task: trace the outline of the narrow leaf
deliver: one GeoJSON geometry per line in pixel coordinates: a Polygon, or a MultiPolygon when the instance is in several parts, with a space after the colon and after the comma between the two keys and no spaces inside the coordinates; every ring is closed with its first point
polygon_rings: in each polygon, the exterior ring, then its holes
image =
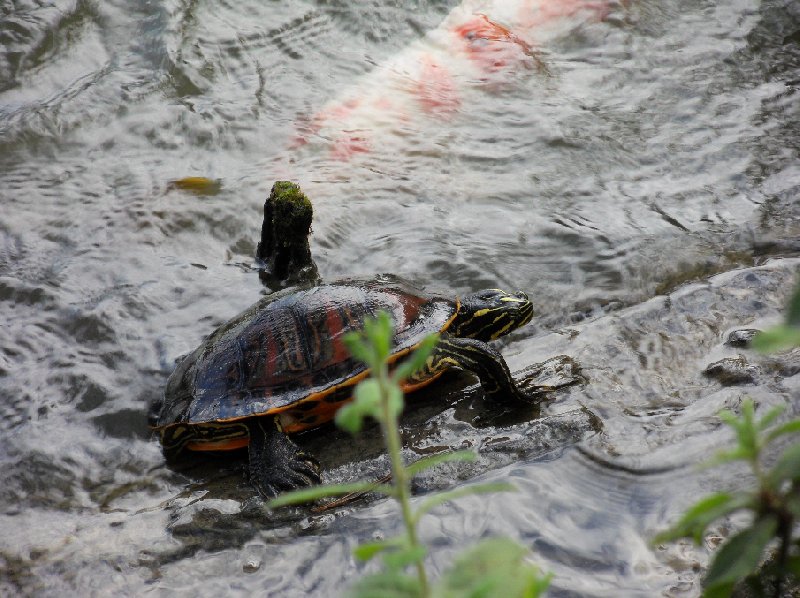
{"type": "Polygon", "coordinates": [[[795,576],[800,578],[800,555],[790,556],[787,560],[787,570],[795,576]]]}
{"type": "Polygon", "coordinates": [[[781,486],[784,481],[796,481],[800,480],[800,442],[787,448],[767,475],[768,481],[772,488],[777,489],[781,486]]]}
{"type": "Polygon", "coordinates": [[[706,587],[703,592],[702,598],[729,598],[733,595],[733,590],[736,584],[733,582],[725,584],[718,584],[712,587],[706,587]]]}
{"type": "Polygon", "coordinates": [[[669,529],[656,535],[653,540],[654,545],[686,537],[692,538],[696,544],[700,544],[706,528],[715,520],[736,510],[753,506],[753,497],[745,493],[716,493],[705,497],[696,503],[686,511],[678,522],[669,529]]]}
{"type": "Polygon", "coordinates": [[[419,598],[422,594],[417,578],[401,571],[393,570],[366,576],[357,581],[348,594],[353,598],[419,598]]]}
{"type": "Polygon", "coordinates": [[[420,472],[445,462],[462,461],[473,461],[477,458],[475,452],[463,450],[465,451],[446,452],[424,457],[408,465],[406,468],[407,473],[411,476],[415,475],[420,472]]]}
{"type": "Polygon", "coordinates": [[[334,420],[336,426],[352,434],[357,434],[363,426],[363,422],[365,415],[360,407],[351,403],[340,408],[336,413],[334,420]]]}
{"type": "Polygon", "coordinates": [[[722,421],[735,430],[738,434],[744,424],[741,418],[736,415],[736,414],[729,410],[726,409],[719,412],[718,416],[722,421]]]}
{"type": "MultiPolygon", "coordinates": [[[[793,482],[793,487],[789,495],[786,499],[786,509],[795,519],[795,521],[800,521],[800,482],[793,482]]],[[[800,549],[800,538],[796,542],[796,543],[800,549]]]]}
{"type": "Polygon", "coordinates": [[[750,527],[745,529],[732,537],[725,543],[715,555],[706,575],[705,582],[709,589],[719,586],[733,583],[755,572],[760,562],[763,552],[767,545],[773,538],[777,529],[777,521],[772,515],[760,518],[750,527]]]}
{"type": "Polygon", "coordinates": [[[376,484],[368,482],[353,482],[355,483],[342,484],[322,485],[295,491],[285,493],[271,500],[266,504],[271,508],[276,508],[291,505],[301,504],[314,501],[321,498],[344,495],[359,492],[374,492],[390,496],[394,495],[394,489],[391,485],[381,484],[376,484]]]}
{"type": "Polygon", "coordinates": [[[359,545],[353,550],[353,554],[356,559],[362,561],[367,561],[371,559],[376,555],[385,550],[398,547],[403,545],[404,539],[400,537],[394,537],[383,541],[367,543],[359,545]]]}
{"type": "Polygon", "coordinates": [[[800,326],[800,283],[798,283],[795,288],[789,303],[785,320],[788,325],[796,326],[800,326]]]}
{"type": "Polygon", "coordinates": [[[757,457],[756,441],[757,433],[754,421],[754,406],[751,399],[746,399],[742,405],[742,413],[741,417],[737,417],[731,411],[725,410],[721,411],[718,415],[723,421],[735,430],[739,446],[739,450],[746,451],[747,457],[743,457],[751,460],[757,457]]]}
{"type": "Polygon", "coordinates": [[[406,379],[422,368],[438,342],[440,335],[433,334],[424,338],[415,351],[400,364],[395,370],[393,374],[394,381],[400,382],[406,379]]]}
{"type": "Polygon", "coordinates": [[[350,332],[342,337],[343,342],[353,357],[373,368],[376,361],[374,352],[371,347],[366,341],[364,334],[360,332],[350,332]]]}
{"type": "Polygon", "coordinates": [[[451,569],[445,572],[440,581],[434,589],[433,596],[450,598],[459,597],[490,598],[496,597],[509,598],[533,598],[543,595],[549,584],[551,576],[542,574],[537,566],[528,561],[529,552],[526,548],[507,538],[492,538],[480,542],[464,554],[458,557],[451,569]]]}
{"type": "Polygon", "coordinates": [[[197,195],[215,195],[219,193],[222,187],[221,181],[199,176],[191,176],[169,181],[167,189],[178,189],[191,192],[197,195]]]}
{"type": "Polygon", "coordinates": [[[800,432],[800,419],[787,422],[771,430],[767,433],[765,443],[768,443],[783,435],[800,432]]]}
{"type": "Polygon", "coordinates": [[[785,406],[777,406],[772,409],[763,417],[758,421],[757,428],[762,431],[767,429],[781,414],[785,410],[785,406]]]}
{"type": "Polygon", "coordinates": [[[800,327],[796,324],[792,325],[779,325],[760,332],[753,337],[751,346],[757,351],[763,353],[773,353],[786,350],[795,347],[800,346],[800,327]]]}
{"type": "Polygon", "coordinates": [[[376,361],[382,363],[387,359],[391,349],[392,331],[393,327],[391,319],[388,313],[382,310],[377,314],[376,318],[367,318],[364,323],[364,332],[368,341],[372,347],[375,355],[376,361]]]}
{"type": "Polygon", "coordinates": [[[427,554],[427,548],[422,545],[416,545],[412,546],[405,546],[399,549],[383,552],[382,557],[384,563],[390,569],[403,569],[408,566],[415,564],[423,560],[427,554]]]}
{"type": "Polygon", "coordinates": [[[702,467],[706,468],[729,462],[738,460],[751,461],[755,458],[752,450],[744,447],[737,447],[737,448],[725,451],[721,451],[706,461],[702,463],[702,467]]]}

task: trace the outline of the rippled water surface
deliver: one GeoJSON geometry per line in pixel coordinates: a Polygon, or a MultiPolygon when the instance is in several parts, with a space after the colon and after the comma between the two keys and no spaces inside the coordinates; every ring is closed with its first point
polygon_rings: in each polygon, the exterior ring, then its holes
{"type": "MultiPolygon", "coordinates": [[[[266,293],[252,267],[263,201],[275,179],[298,180],[316,205],[311,249],[323,278],[392,272],[426,288],[465,293],[488,286],[527,290],[540,317],[499,345],[514,371],[562,352],[580,361],[588,382],[554,393],[538,421],[520,413],[499,418],[466,376],[425,394],[403,424],[408,457],[467,443],[481,453],[472,468],[433,473],[417,481],[417,494],[479,480],[512,480],[519,492],[466,499],[440,509],[423,523],[434,572],[446,567],[458,549],[484,535],[507,534],[531,547],[539,564],[554,573],[553,596],[696,596],[710,545],[651,548],[649,538],[704,492],[743,483],[740,469],[700,473],[693,465],[731,440],[714,415],[752,395],[762,407],[797,402],[799,366],[744,353],[759,375],[733,387],[701,374],[707,363],[738,353],[722,343],[730,330],[777,322],[800,262],[799,141],[800,7],[793,1],[730,0],[726,2],[630,0],[581,8],[582,2],[343,2],[14,0],[0,6],[0,428],[4,442],[0,454],[0,593],[11,595],[189,593],[203,597],[257,592],[275,596],[340,595],[362,571],[349,554],[356,543],[400,529],[394,504],[376,500],[325,512],[269,513],[247,484],[240,459],[210,459],[170,469],[146,426],[146,408],[159,396],[176,358],[194,348],[207,333],[266,293]],[[485,43],[454,39],[453,27],[479,13],[505,26],[516,37],[485,43]],[[169,184],[190,175],[219,180],[219,191],[201,195],[169,184]]],[[[320,457],[329,481],[377,475],[386,468],[375,429],[356,441],[330,428],[300,440],[320,457]]],[[[714,530],[724,538],[736,519],[714,530]]]]}

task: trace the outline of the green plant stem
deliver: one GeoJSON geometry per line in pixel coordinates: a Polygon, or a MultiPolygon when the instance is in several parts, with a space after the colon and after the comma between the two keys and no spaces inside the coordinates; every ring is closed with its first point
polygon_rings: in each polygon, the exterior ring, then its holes
{"type": "Polygon", "coordinates": [[[791,518],[787,521],[781,521],[778,534],[780,538],[780,545],[778,551],[777,565],[776,570],[777,572],[775,584],[775,598],[780,598],[782,593],[789,552],[792,536],[792,526],[793,522],[791,518]]]}
{"type": "MultiPolygon", "coordinates": [[[[399,432],[399,423],[397,418],[389,407],[388,395],[388,386],[390,382],[387,366],[383,364],[380,371],[379,378],[382,398],[381,402],[383,414],[383,430],[391,462],[392,470],[396,492],[396,497],[400,504],[409,544],[413,547],[419,546],[412,510],[410,503],[410,493],[408,475],[402,459],[401,447],[401,440],[399,432]]],[[[430,594],[426,571],[423,563],[420,559],[416,564],[417,575],[420,586],[420,594],[423,598],[427,598],[430,594]]]]}

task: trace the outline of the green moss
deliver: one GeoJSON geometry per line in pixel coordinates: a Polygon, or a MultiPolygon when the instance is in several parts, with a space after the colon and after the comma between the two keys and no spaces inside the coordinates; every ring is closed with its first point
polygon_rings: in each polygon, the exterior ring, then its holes
{"type": "Polygon", "coordinates": [[[288,181],[276,181],[272,188],[269,200],[272,204],[272,221],[276,240],[283,246],[288,246],[298,244],[305,244],[310,231],[313,215],[313,210],[311,202],[298,185],[288,181]]]}

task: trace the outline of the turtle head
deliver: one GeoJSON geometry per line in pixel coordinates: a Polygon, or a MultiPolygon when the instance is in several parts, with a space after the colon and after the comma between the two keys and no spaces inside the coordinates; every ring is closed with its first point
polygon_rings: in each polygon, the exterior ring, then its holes
{"type": "Polygon", "coordinates": [[[493,340],[510,332],[528,323],[533,316],[533,306],[524,292],[508,293],[499,289],[489,289],[461,297],[459,310],[453,323],[449,329],[450,333],[457,337],[473,338],[485,341],[493,340]]]}

